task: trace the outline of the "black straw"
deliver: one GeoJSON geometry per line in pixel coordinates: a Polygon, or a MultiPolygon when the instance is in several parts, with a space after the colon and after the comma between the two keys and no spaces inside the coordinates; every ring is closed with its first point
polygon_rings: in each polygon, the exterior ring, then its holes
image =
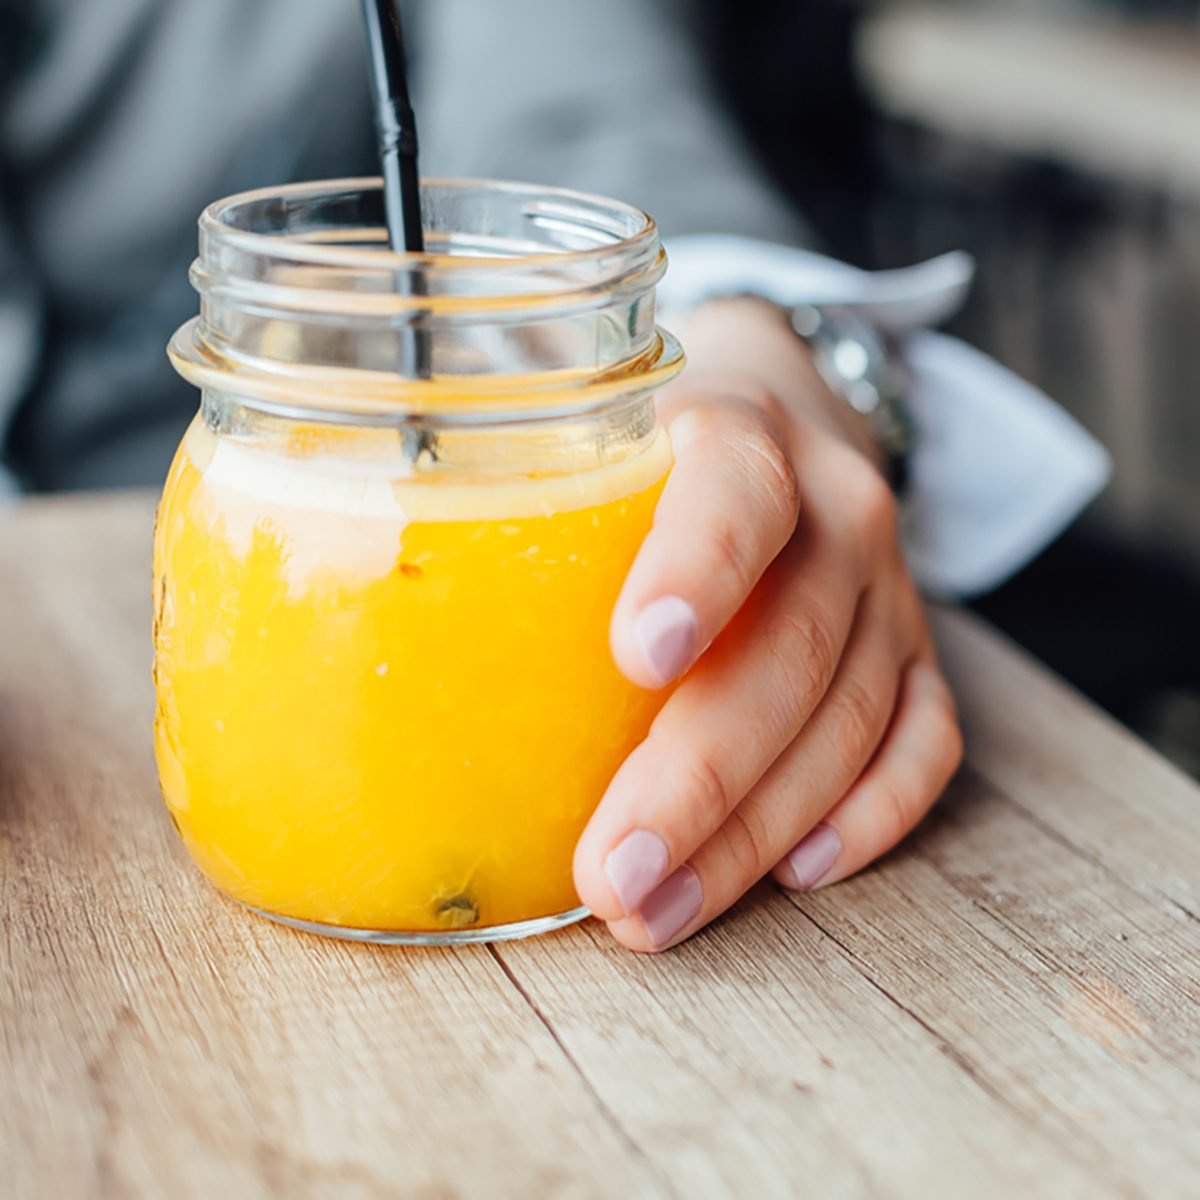
{"type": "Polygon", "coordinates": [[[390,242],[394,250],[421,253],[424,249],[420,204],[417,127],[408,91],[406,55],[402,26],[394,0],[362,0],[370,54],[371,78],[379,152],[383,174],[386,216],[390,242]]]}
{"type": "MultiPolygon", "coordinates": [[[[384,187],[385,217],[392,250],[414,253],[424,252],[418,161],[418,140],[415,116],[409,96],[406,54],[402,27],[395,0],[362,0],[370,55],[370,70],[379,153],[384,187]]],[[[406,347],[401,372],[427,379],[431,373],[431,357],[428,333],[414,329],[411,347],[406,347]]],[[[424,279],[414,270],[408,290],[411,294],[424,295],[424,279]]]]}

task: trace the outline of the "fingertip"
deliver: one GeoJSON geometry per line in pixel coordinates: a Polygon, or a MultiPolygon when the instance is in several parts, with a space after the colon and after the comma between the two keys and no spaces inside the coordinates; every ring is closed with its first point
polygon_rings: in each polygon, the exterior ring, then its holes
{"type": "Polygon", "coordinates": [[[609,922],[609,929],[621,944],[639,953],[657,953],[671,948],[688,939],[706,924],[704,886],[697,871],[688,864],[682,864],[654,890],[635,915],[609,922]]]}
{"type": "Polygon", "coordinates": [[[629,614],[619,608],[614,617],[610,641],[615,662],[624,675],[638,686],[655,689],[665,687],[674,682],[692,666],[700,650],[701,631],[699,618],[693,605],[682,596],[667,594],[650,601],[629,614]]]}
{"type": "Polygon", "coordinates": [[[844,852],[842,837],[834,826],[824,821],[812,829],[792,848],[771,874],[786,889],[796,891],[813,891],[832,877],[844,852]]]}
{"type": "Polygon", "coordinates": [[[955,707],[954,697],[935,658],[918,657],[910,662],[905,673],[904,685],[914,696],[938,701],[953,712],[955,707]]]}
{"type": "Polygon", "coordinates": [[[668,947],[658,947],[651,940],[641,920],[635,916],[607,921],[607,928],[616,941],[626,948],[637,953],[648,954],[658,953],[668,947]]]}
{"type": "Polygon", "coordinates": [[[594,915],[606,921],[618,920],[636,913],[669,873],[670,851],[666,841],[658,833],[640,827],[625,831],[611,828],[603,815],[588,826],[576,847],[573,868],[575,885],[581,899],[594,915]]]}
{"type": "Polygon", "coordinates": [[[573,877],[577,893],[582,903],[595,917],[606,922],[618,920],[626,915],[595,851],[582,838],[576,848],[573,864],[573,877]]]}
{"type": "Polygon", "coordinates": [[[954,715],[952,695],[934,662],[917,659],[905,671],[903,686],[892,728],[869,768],[819,825],[800,841],[771,872],[778,883],[789,890],[807,891],[831,885],[856,874],[902,841],[924,818],[962,759],[962,735],[954,715]]]}

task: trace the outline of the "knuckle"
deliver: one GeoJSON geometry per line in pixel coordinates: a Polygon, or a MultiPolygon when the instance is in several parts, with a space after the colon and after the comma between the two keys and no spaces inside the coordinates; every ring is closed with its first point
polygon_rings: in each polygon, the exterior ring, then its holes
{"type": "Polygon", "coordinates": [[[794,426],[795,418],[790,408],[775,392],[760,383],[754,395],[755,407],[772,430],[784,430],[794,426]]]}
{"type": "Polygon", "coordinates": [[[890,579],[885,572],[877,582],[878,586],[872,591],[871,601],[885,612],[893,637],[892,647],[898,656],[910,654],[912,645],[927,644],[929,638],[927,617],[923,602],[908,574],[905,565],[900,561],[890,579]]]}
{"type": "Polygon", "coordinates": [[[944,731],[941,740],[940,776],[943,782],[949,780],[962,765],[965,751],[965,742],[960,723],[952,711],[947,711],[945,719],[944,731]]]}
{"type": "Polygon", "coordinates": [[[770,517],[791,532],[798,519],[800,507],[800,486],[791,458],[767,422],[759,420],[740,434],[736,442],[736,448],[759,499],[770,517]]]}
{"type": "Polygon", "coordinates": [[[752,556],[751,546],[743,525],[737,520],[736,514],[726,510],[716,515],[710,523],[708,535],[713,554],[726,571],[731,573],[742,592],[749,592],[758,579],[752,556]]]}
{"type": "Polygon", "coordinates": [[[706,838],[725,822],[731,808],[729,789],[720,771],[710,759],[702,754],[698,754],[683,763],[680,776],[687,807],[689,830],[701,832],[706,838]]]}
{"type": "Polygon", "coordinates": [[[773,867],[767,832],[756,817],[748,815],[739,808],[731,812],[726,823],[726,845],[737,879],[748,886],[764,876],[773,867]]]}
{"type": "Polygon", "coordinates": [[[882,475],[870,464],[862,461],[850,485],[853,490],[853,502],[860,530],[876,545],[889,545],[898,539],[898,508],[894,494],[882,475]]]}
{"type": "Polygon", "coordinates": [[[917,814],[912,800],[899,789],[893,779],[886,775],[881,775],[874,783],[874,792],[878,826],[878,844],[881,849],[893,846],[900,842],[916,822],[917,814]]]}
{"type": "Polygon", "coordinates": [[[934,801],[961,763],[963,755],[963,740],[961,730],[953,714],[947,711],[940,733],[935,734],[936,742],[934,774],[927,777],[924,783],[917,791],[903,790],[889,774],[881,772],[871,783],[883,845],[894,845],[911,831],[934,801]]]}
{"type": "Polygon", "coordinates": [[[683,407],[671,422],[670,431],[672,443],[677,453],[705,443],[719,443],[723,441],[726,421],[720,406],[708,403],[701,403],[683,407]]]}
{"type": "Polygon", "coordinates": [[[785,703],[792,714],[810,712],[827,689],[836,669],[838,649],[829,624],[818,611],[808,609],[783,614],[764,631],[767,646],[780,667],[780,674],[786,688],[785,703]]]}
{"type": "Polygon", "coordinates": [[[849,676],[837,691],[835,701],[834,736],[838,753],[847,770],[857,773],[863,767],[876,748],[879,732],[879,704],[870,690],[857,680],[849,676]]]}
{"type": "Polygon", "coordinates": [[[705,505],[705,537],[721,567],[732,571],[738,584],[747,591],[756,583],[768,548],[765,543],[772,540],[777,551],[794,532],[800,509],[800,487],[789,454],[767,419],[755,406],[746,404],[733,407],[712,404],[696,406],[681,413],[672,426],[672,439],[678,453],[692,453],[705,462],[721,481],[722,487],[739,496],[739,503],[705,505]]]}

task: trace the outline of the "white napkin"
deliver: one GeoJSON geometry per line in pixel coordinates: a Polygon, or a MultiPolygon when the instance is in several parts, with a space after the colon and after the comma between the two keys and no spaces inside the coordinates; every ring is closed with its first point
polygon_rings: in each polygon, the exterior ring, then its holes
{"type": "Polygon", "coordinates": [[[831,304],[850,307],[881,328],[899,336],[912,380],[908,400],[917,431],[902,519],[902,538],[911,570],[925,592],[941,597],[965,597],[995,588],[1054,539],[1105,486],[1112,468],[1105,448],[1045,394],[958,339],[923,331],[949,317],[962,305],[974,275],[973,259],[958,251],[903,270],[869,273],[809,251],[727,235],[692,235],[668,242],[670,268],[658,291],[664,324],[710,295],[750,291],[783,304],[831,304]]]}

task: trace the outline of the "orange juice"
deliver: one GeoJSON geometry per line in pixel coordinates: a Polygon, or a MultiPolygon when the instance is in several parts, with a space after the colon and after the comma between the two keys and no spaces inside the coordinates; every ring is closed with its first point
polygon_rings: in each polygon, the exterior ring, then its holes
{"type": "Polygon", "coordinates": [[[155,541],[156,752],[166,802],[189,852],[219,889],[255,909],[314,925],[369,932],[485,929],[567,913],[578,906],[570,869],[575,842],[618,765],[644,736],[665,696],[636,688],[617,672],[608,645],[609,615],[650,520],[671,458],[662,432],[630,458],[560,475],[442,483],[397,471],[384,431],[314,430],[270,447],[214,436],[199,418],[180,447],[160,508],[155,541]]]}

